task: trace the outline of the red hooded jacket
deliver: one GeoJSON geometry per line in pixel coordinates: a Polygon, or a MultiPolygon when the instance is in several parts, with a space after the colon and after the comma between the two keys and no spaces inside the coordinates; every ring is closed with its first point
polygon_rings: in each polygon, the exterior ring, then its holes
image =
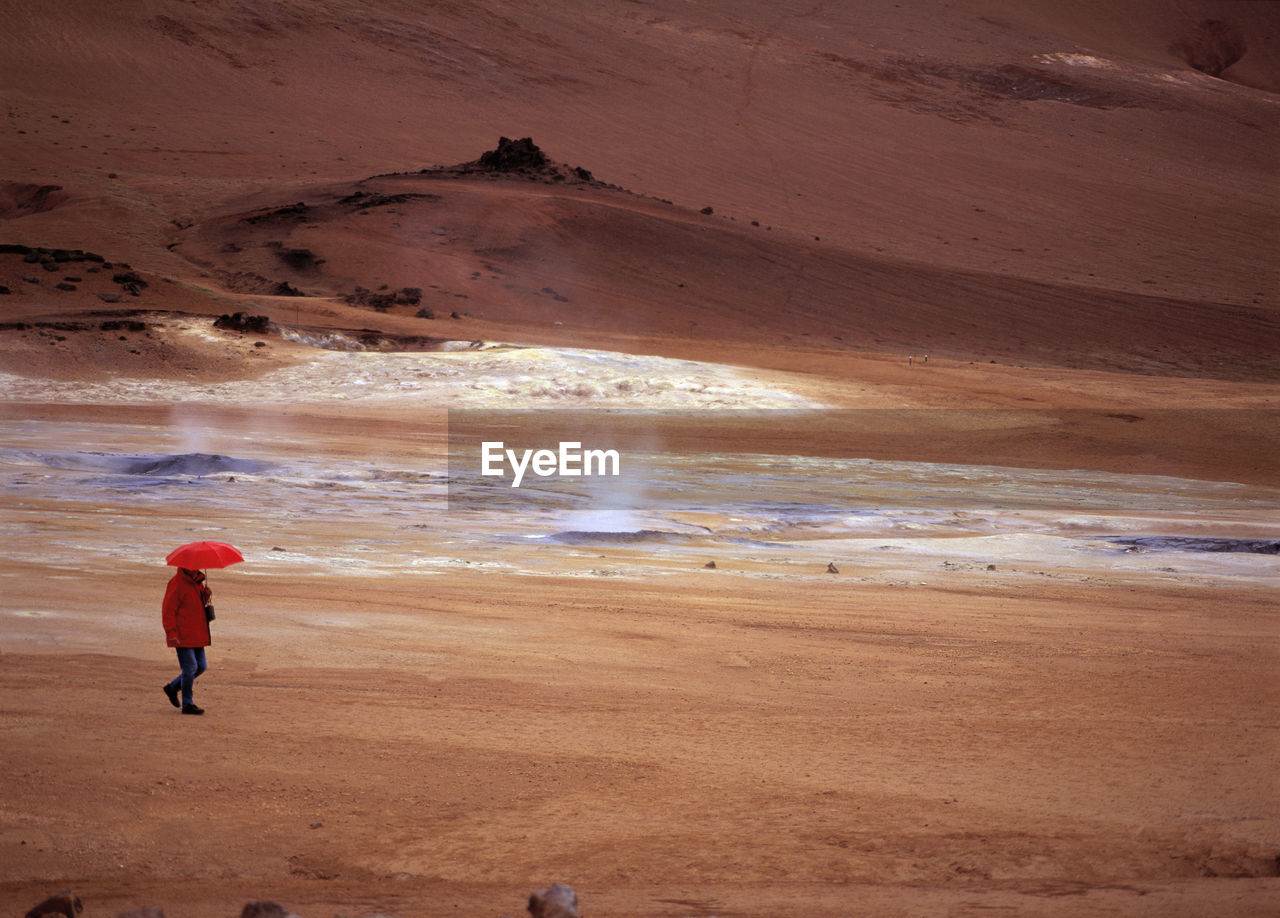
{"type": "Polygon", "coordinates": [[[210,646],[211,634],[203,606],[211,599],[211,592],[205,584],[205,575],[201,572],[188,572],[180,568],[169,581],[162,607],[162,619],[168,646],[190,648],[210,646]]]}

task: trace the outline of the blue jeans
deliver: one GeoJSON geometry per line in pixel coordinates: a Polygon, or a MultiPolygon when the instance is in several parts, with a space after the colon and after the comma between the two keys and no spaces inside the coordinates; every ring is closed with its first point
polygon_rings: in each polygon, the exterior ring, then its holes
{"type": "Polygon", "coordinates": [[[171,686],[180,687],[183,704],[193,704],[193,683],[198,676],[207,670],[205,651],[204,647],[188,648],[180,647],[176,649],[181,671],[180,675],[170,682],[171,686]]]}

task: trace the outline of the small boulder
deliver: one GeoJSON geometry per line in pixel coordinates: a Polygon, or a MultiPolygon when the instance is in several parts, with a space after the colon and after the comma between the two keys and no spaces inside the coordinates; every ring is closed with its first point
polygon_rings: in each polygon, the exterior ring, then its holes
{"type": "Polygon", "coordinates": [[[113,282],[120,285],[124,288],[134,288],[139,290],[148,286],[148,284],[142,277],[132,270],[123,271],[115,273],[112,278],[113,282]]]}
{"type": "Polygon", "coordinates": [[[218,328],[247,333],[264,334],[268,333],[270,329],[270,319],[264,315],[249,315],[243,312],[237,312],[231,315],[225,314],[213,322],[214,327],[218,328]]]}
{"type": "Polygon", "coordinates": [[[43,901],[35,906],[26,913],[26,918],[45,918],[45,916],[66,916],[66,918],[77,918],[83,910],[83,905],[79,897],[67,889],[43,901]]]}
{"type": "Polygon", "coordinates": [[[252,901],[245,904],[239,918],[296,918],[298,917],[277,903],[269,901],[252,901]]]}
{"type": "Polygon", "coordinates": [[[403,287],[396,291],[394,295],[394,303],[397,305],[403,305],[416,306],[420,304],[422,299],[422,289],[417,287],[403,287]]]}
{"type": "Polygon", "coordinates": [[[579,918],[577,893],[570,886],[557,882],[545,890],[538,890],[531,894],[527,908],[532,918],[579,918]]]}
{"type": "Polygon", "coordinates": [[[303,248],[282,248],[276,252],[277,257],[287,265],[297,271],[302,272],[312,271],[324,263],[325,259],[321,258],[309,249],[303,248]]]}

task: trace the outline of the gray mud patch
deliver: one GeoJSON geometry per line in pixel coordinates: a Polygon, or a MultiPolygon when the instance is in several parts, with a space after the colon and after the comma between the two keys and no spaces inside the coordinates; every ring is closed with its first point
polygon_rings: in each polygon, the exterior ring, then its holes
{"type": "Polygon", "coordinates": [[[686,535],[669,531],[644,529],[636,531],[588,531],[572,530],[557,532],[546,537],[543,541],[572,545],[623,545],[649,543],[668,544],[676,543],[680,544],[687,543],[690,538],[686,535]]]}
{"type": "Polygon", "coordinates": [[[259,460],[237,458],[218,454],[194,453],[150,455],[132,455],[95,452],[30,452],[6,451],[7,457],[25,459],[29,462],[53,469],[90,472],[100,474],[159,478],[202,477],[217,474],[256,474],[274,467],[271,463],[259,460]]]}
{"type": "Polygon", "coordinates": [[[1114,544],[1122,546],[1128,551],[1147,552],[1159,552],[1168,551],[1266,554],[1273,555],[1280,554],[1280,540],[1227,538],[1220,537],[1170,536],[1145,536],[1107,540],[1114,544]]]}

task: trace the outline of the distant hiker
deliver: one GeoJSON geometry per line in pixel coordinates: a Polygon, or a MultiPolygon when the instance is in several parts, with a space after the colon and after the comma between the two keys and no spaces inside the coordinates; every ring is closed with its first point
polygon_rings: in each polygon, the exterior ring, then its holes
{"type": "Polygon", "coordinates": [[[909,363],[909,367],[914,365],[913,364],[914,360],[914,355],[909,355],[908,362],[909,363]]]}
{"type": "Polygon", "coordinates": [[[175,647],[181,671],[179,675],[164,686],[164,691],[173,705],[181,708],[181,714],[200,715],[205,712],[193,703],[193,681],[207,669],[205,648],[211,644],[210,622],[214,617],[214,608],[211,603],[211,592],[206,583],[206,576],[202,571],[179,568],[169,582],[162,606],[162,620],[168,647],[175,647]]]}

